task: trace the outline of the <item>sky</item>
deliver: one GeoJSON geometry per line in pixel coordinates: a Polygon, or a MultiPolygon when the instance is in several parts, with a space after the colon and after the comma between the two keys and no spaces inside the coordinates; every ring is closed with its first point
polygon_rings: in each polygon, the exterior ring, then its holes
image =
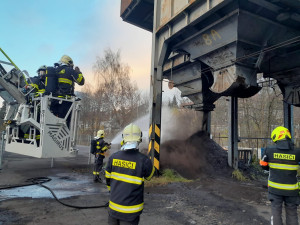
{"type": "MultiPolygon", "coordinates": [[[[128,64],[131,68],[131,77],[141,90],[150,90],[150,82],[152,33],[132,25],[123,21],[120,15],[120,0],[12,0],[1,0],[0,27],[0,46],[21,70],[27,70],[31,77],[37,75],[36,70],[42,65],[53,66],[64,54],[68,55],[73,59],[74,65],[79,67],[88,82],[92,84],[93,78],[93,65],[96,61],[96,57],[102,57],[105,49],[110,48],[115,52],[120,50],[122,62],[128,64]]],[[[1,53],[0,60],[4,60],[1,53]]],[[[77,85],[76,90],[81,90],[77,85]]]]}

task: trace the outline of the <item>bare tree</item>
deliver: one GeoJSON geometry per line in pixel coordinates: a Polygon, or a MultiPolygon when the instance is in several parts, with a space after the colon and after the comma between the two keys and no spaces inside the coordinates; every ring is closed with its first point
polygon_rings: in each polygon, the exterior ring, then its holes
{"type": "Polygon", "coordinates": [[[135,83],[131,80],[130,74],[131,68],[126,64],[121,62],[120,51],[114,52],[109,48],[104,51],[104,57],[97,57],[96,61],[93,68],[94,70],[94,79],[93,84],[84,86],[82,97],[83,101],[83,116],[81,121],[80,134],[93,135],[98,128],[105,129],[108,135],[113,135],[130,122],[131,122],[139,116],[144,115],[148,110],[148,106],[149,102],[148,97],[142,96],[142,94],[135,83]]]}
{"type": "Polygon", "coordinates": [[[130,75],[130,68],[128,65],[121,62],[120,52],[114,52],[110,49],[106,49],[103,58],[98,57],[96,62],[94,66],[95,75],[98,85],[95,91],[95,95],[98,100],[102,101],[101,105],[102,105],[104,110],[110,114],[108,119],[113,128],[119,129],[123,127],[128,121],[133,119],[135,115],[131,115],[131,111],[138,107],[137,103],[139,102],[140,98],[140,94],[138,90],[137,85],[131,80],[130,75]]]}

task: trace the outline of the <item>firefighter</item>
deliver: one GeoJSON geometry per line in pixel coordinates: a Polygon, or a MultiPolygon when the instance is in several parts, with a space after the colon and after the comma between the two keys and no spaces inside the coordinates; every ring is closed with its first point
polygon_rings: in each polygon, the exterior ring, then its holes
{"type": "Polygon", "coordinates": [[[38,70],[37,69],[38,76],[31,78],[31,82],[33,83],[29,84],[35,88],[35,97],[38,97],[40,93],[41,94],[44,94],[45,90],[45,78],[47,67],[46,65],[42,65],[44,66],[40,66],[38,70]]]}
{"type": "MultiPolygon", "coordinates": [[[[47,66],[45,65],[43,65],[38,68],[37,73],[38,75],[28,80],[29,86],[31,86],[33,90],[32,91],[28,96],[27,101],[28,104],[33,104],[33,98],[35,98],[44,95],[45,91],[45,85],[47,66]]],[[[38,104],[37,113],[37,121],[40,122],[40,107],[38,104]]],[[[31,113],[34,113],[34,109],[33,106],[30,110],[31,113]]],[[[27,134],[23,137],[26,138],[26,135],[30,135],[28,134],[27,134]]],[[[27,132],[26,130],[25,134],[27,132]]]]}
{"type": "Polygon", "coordinates": [[[57,65],[56,69],[58,77],[58,85],[57,96],[63,98],[71,96],[75,95],[74,94],[74,86],[76,82],[79,85],[84,85],[85,80],[83,76],[78,67],[75,67],[75,69],[73,69],[74,66],[73,61],[69,56],[65,55],[63,55],[57,65]]]}
{"type": "Polygon", "coordinates": [[[150,159],[145,155],[139,152],[139,144],[142,140],[142,133],[139,127],[133,124],[130,124],[124,128],[122,135],[124,143],[121,150],[111,155],[107,164],[105,174],[107,186],[110,193],[108,223],[111,224],[130,224],[135,225],[139,223],[140,214],[142,213],[144,202],[143,203],[144,193],[144,179],[150,180],[153,175],[155,170],[150,159]]]}
{"type": "MultiPolygon", "coordinates": [[[[74,70],[73,68],[74,66],[73,61],[69,56],[65,55],[63,55],[58,63],[55,64],[55,71],[58,79],[57,82],[57,89],[54,95],[56,97],[67,99],[70,99],[73,95],[74,97],[74,88],[76,82],[79,85],[84,85],[85,80],[79,68],[77,67],[76,66],[74,70]]],[[[56,115],[61,118],[64,118],[70,107],[72,103],[67,101],[54,101],[52,105],[51,104],[51,109],[55,115],[56,115]]]]}
{"type": "Polygon", "coordinates": [[[104,153],[109,149],[110,149],[110,144],[104,141],[104,137],[105,135],[104,130],[100,130],[97,132],[97,136],[91,142],[91,150],[90,148],[91,153],[95,155],[94,169],[93,172],[94,182],[101,182],[100,173],[102,169],[103,163],[103,161],[105,157],[104,153]]]}
{"type": "Polygon", "coordinates": [[[44,94],[45,90],[45,77],[47,66],[44,65],[38,68],[37,73],[39,75],[32,77],[33,78],[27,80],[28,84],[28,86],[26,86],[26,93],[28,87],[31,86],[32,90],[32,91],[28,96],[28,100],[27,98],[28,103],[32,104],[32,98],[37,97],[40,95],[44,94]]]}
{"type": "Polygon", "coordinates": [[[271,224],[276,225],[282,225],[282,204],[285,203],[286,219],[286,225],[298,225],[297,207],[299,203],[299,190],[297,178],[297,171],[299,167],[300,155],[300,151],[295,149],[291,140],[291,135],[289,130],[285,127],[279,126],[272,131],[271,138],[276,145],[272,147],[267,147],[260,161],[262,168],[269,171],[268,186],[268,197],[271,202],[271,210],[272,214],[271,219],[271,224]]]}

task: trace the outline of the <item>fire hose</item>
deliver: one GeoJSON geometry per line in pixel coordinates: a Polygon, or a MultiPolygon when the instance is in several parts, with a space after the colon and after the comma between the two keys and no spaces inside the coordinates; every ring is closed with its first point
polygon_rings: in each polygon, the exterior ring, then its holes
{"type": "Polygon", "coordinates": [[[103,205],[87,206],[80,206],[68,204],[63,202],[59,199],[58,199],[56,195],[51,188],[48,187],[43,184],[44,183],[51,181],[51,179],[47,177],[37,177],[33,178],[30,178],[26,180],[26,182],[30,182],[32,183],[16,185],[11,185],[3,187],[0,187],[0,190],[16,188],[21,187],[29,186],[34,185],[38,185],[48,190],[52,195],[55,199],[57,201],[61,204],[68,207],[79,209],[86,209],[97,208],[101,208],[108,207],[108,201],[107,203],[103,205]]]}

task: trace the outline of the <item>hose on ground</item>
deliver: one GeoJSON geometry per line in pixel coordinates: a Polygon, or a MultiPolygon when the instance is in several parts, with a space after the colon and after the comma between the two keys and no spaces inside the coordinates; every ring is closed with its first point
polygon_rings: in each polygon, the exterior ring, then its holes
{"type": "Polygon", "coordinates": [[[25,184],[9,185],[5,186],[1,186],[0,189],[1,190],[16,188],[20,187],[24,187],[33,185],[37,185],[34,183],[33,184],[33,180],[39,180],[41,184],[42,183],[45,183],[51,181],[51,178],[45,177],[38,177],[34,178],[31,178],[27,179],[25,184]],[[31,183],[28,183],[29,182],[31,183]]]}
{"type": "Polygon", "coordinates": [[[15,188],[28,186],[33,185],[38,185],[48,190],[52,195],[55,199],[57,201],[61,204],[68,207],[79,209],[86,209],[97,208],[101,208],[108,207],[108,201],[107,203],[103,205],[89,206],[80,206],[68,204],[63,202],[59,199],[58,199],[56,195],[51,188],[48,187],[43,184],[44,183],[51,181],[51,179],[47,177],[34,177],[36,178],[31,178],[26,180],[26,182],[32,182],[28,184],[12,185],[7,186],[3,187],[0,187],[0,190],[15,188]]]}

